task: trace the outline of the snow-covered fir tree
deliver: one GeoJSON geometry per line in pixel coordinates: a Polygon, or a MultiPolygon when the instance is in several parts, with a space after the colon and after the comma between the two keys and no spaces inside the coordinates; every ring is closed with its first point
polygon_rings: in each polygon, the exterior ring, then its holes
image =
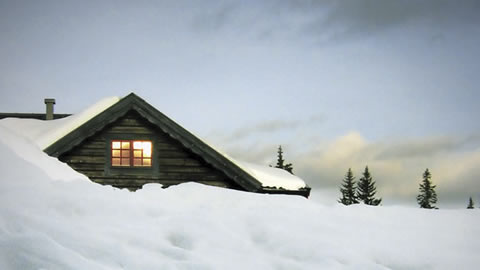
{"type": "Polygon", "coordinates": [[[470,197],[469,200],[467,207],[467,209],[474,209],[474,203],[472,197],[470,197]]]}
{"type": "Polygon", "coordinates": [[[437,196],[435,191],[436,185],[433,185],[431,179],[431,174],[427,168],[423,175],[423,179],[419,187],[420,194],[417,197],[417,201],[420,206],[420,208],[432,209],[436,209],[435,205],[434,205],[437,201],[437,196]]]}
{"type": "Polygon", "coordinates": [[[340,188],[341,196],[338,202],[343,204],[345,205],[349,205],[358,203],[358,202],[356,194],[356,188],[353,173],[351,169],[352,168],[349,168],[343,180],[342,184],[340,188]]]}
{"type": "Polygon", "coordinates": [[[281,145],[278,147],[277,154],[277,163],[275,167],[278,168],[283,169],[287,171],[292,174],[293,174],[293,167],[292,163],[289,163],[285,164],[285,160],[283,158],[283,151],[281,145]]]}
{"type": "Polygon", "coordinates": [[[375,198],[376,190],[375,182],[372,177],[369,171],[368,166],[366,166],[362,176],[359,180],[357,184],[356,194],[357,194],[358,201],[365,203],[363,204],[371,205],[375,205],[375,206],[380,204],[382,200],[381,198],[375,198]]]}

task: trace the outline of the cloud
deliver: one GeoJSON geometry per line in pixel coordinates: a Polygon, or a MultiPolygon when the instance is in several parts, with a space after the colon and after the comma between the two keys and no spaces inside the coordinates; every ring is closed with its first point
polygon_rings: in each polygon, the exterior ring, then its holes
{"type": "Polygon", "coordinates": [[[215,138],[211,138],[215,141],[231,142],[232,141],[237,142],[240,140],[246,139],[251,137],[284,133],[285,131],[288,133],[302,128],[306,128],[310,127],[324,123],[326,119],[324,115],[316,114],[302,120],[275,119],[269,120],[261,121],[237,128],[230,133],[226,133],[223,131],[216,131],[212,133],[216,135],[210,135],[210,137],[217,137],[215,138]]]}
{"type": "Polygon", "coordinates": [[[381,160],[385,160],[403,158],[425,157],[429,157],[450,151],[458,147],[459,146],[459,142],[450,137],[438,137],[436,138],[430,138],[422,140],[416,140],[401,142],[391,145],[387,145],[379,152],[375,158],[381,160]]]}
{"type": "MultiPolygon", "coordinates": [[[[194,19],[192,23],[195,30],[207,33],[217,34],[222,31],[229,32],[250,38],[295,40],[299,38],[311,38],[321,42],[327,42],[331,40],[342,40],[368,36],[406,26],[412,23],[424,25],[440,29],[455,24],[476,26],[480,21],[480,2],[474,0],[456,1],[442,0],[406,1],[383,0],[334,1],[330,0],[316,1],[274,1],[262,1],[255,4],[235,4],[235,2],[223,2],[219,5],[211,6],[207,12],[199,13],[194,19]]],[[[441,36],[438,32],[429,38],[441,36]]]]}
{"type": "MultiPolygon", "coordinates": [[[[432,136],[406,140],[397,140],[370,142],[358,132],[353,131],[331,140],[322,140],[317,138],[317,143],[308,151],[299,153],[295,151],[296,147],[295,142],[284,146],[287,161],[293,163],[294,172],[305,180],[313,189],[326,190],[333,190],[337,189],[348,168],[352,168],[357,179],[367,164],[377,184],[379,196],[384,197],[384,204],[392,204],[401,203],[416,206],[416,197],[423,172],[429,168],[433,176],[432,180],[437,186],[440,207],[452,205],[462,207],[470,195],[475,198],[480,195],[480,166],[480,141],[477,136],[462,137],[432,136]]],[[[229,149],[232,156],[266,165],[275,161],[276,145],[270,144],[264,145],[252,145],[247,149],[238,147],[229,149]]]]}
{"type": "Polygon", "coordinates": [[[334,37],[341,38],[345,36],[368,35],[407,25],[412,22],[422,22],[432,26],[443,27],[452,23],[465,23],[474,24],[479,21],[479,16],[480,6],[478,1],[467,1],[457,2],[445,0],[405,1],[397,1],[389,0],[385,1],[371,0],[360,0],[358,1],[324,1],[321,3],[317,2],[317,5],[325,7],[328,10],[325,16],[320,16],[313,20],[307,27],[309,31],[319,34],[327,32],[333,32],[334,37]]]}
{"type": "Polygon", "coordinates": [[[287,129],[295,129],[302,123],[298,121],[286,120],[271,120],[269,121],[260,122],[254,125],[241,128],[236,130],[230,135],[230,139],[242,139],[248,136],[253,135],[257,135],[260,133],[272,133],[280,131],[287,129]]]}
{"type": "Polygon", "coordinates": [[[480,148],[479,141],[468,138],[440,137],[429,137],[406,141],[384,142],[367,142],[358,132],[351,132],[310,152],[301,154],[294,160],[295,168],[299,175],[306,179],[313,188],[330,188],[337,187],[349,166],[353,169],[357,177],[360,177],[361,172],[367,164],[377,182],[380,196],[385,197],[385,203],[396,201],[410,201],[413,205],[423,171],[427,168],[431,170],[440,200],[446,203],[462,203],[469,196],[480,195],[480,167],[480,148]],[[464,147],[467,142],[469,150],[464,147]]]}

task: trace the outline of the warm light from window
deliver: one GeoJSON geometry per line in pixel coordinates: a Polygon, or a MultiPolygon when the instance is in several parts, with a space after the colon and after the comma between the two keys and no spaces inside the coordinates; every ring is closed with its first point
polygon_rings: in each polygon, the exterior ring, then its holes
{"type": "Polygon", "coordinates": [[[111,146],[112,166],[116,167],[118,166],[123,167],[127,167],[131,166],[136,167],[150,167],[152,163],[152,141],[122,140],[118,140],[116,141],[112,141],[111,146]]]}

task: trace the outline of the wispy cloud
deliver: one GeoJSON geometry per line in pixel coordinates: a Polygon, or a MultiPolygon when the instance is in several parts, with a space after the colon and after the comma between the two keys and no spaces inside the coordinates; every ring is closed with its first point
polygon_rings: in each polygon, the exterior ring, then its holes
{"type": "Polygon", "coordinates": [[[475,136],[463,137],[440,136],[436,137],[396,142],[390,145],[385,145],[375,158],[379,160],[384,160],[404,158],[408,158],[425,157],[429,158],[454,151],[462,150],[464,146],[480,142],[480,140],[475,136]]]}
{"type": "Polygon", "coordinates": [[[264,133],[272,133],[282,131],[288,129],[295,129],[302,123],[298,121],[288,120],[271,120],[257,123],[251,126],[240,128],[236,130],[230,135],[230,139],[242,139],[248,136],[261,134],[264,133]]]}
{"type": "Polygon", "coordinates": [[[339,40],[369,36],[413,23],[421,22],[431,27],[441,28],[453,24],[469,24],[475,27],[480,21],[480,2],[473,0],[458,1],[440,0],[408,1],[398,1],[390,0],[384,1],[374,0],[340,1],[325,0],[321,1],[274,1],[263,1],[254,5],[250,4],[240,4],[233,2],[224,2],[220,4],[211,6],[208,12],[199,13],[194,19],[192,24],[196,30],[200,30],[204,32],[218,33],[223,30],[233,31],[236,35],[240,35],[262,39],[266,37],[292,39],[300,37],[307,38],[313,38],[319,41],[339,40]]]}
{"type": "Polygon", "coordinates": [[[318,125],[323,123],[326,121],[326,117],[324,115],[316,114],[302,120],[276,119],[261,121],[244,126],[238,128],[229,133],[225,133],[218,130],[212,133],[216,134],[208,137],[215,137],[219,140],[227,142],[235,141],[235,142],[251,137],[256,136],[271,135],[277,133],[292,132],[305,127],[310,127],[318,125]]]}

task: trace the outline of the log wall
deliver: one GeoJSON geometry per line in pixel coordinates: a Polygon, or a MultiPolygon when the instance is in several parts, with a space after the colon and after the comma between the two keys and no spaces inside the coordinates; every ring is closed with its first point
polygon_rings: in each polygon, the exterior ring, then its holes
{"type": "Polygon", "coordinates": [[[165,186],[169,186],[191,181],[211,185],[238,189],[242,189],[223,173],[205,162],[201,157],[195,154],[157,127],[152,125],[137,113],[132,111],[128,113],[113,124],[107,126],[101,131],[59,157],[60,160],[66,163],[74,169],[90,178],[94,182],[132,190],[137,189],[148,183],[159,183],[165,186]],[[151,140],[153,144],[153,152],[152,167],[110,167],[110,146],[113,139],[135,140],[133,139],[151,140]]]}

